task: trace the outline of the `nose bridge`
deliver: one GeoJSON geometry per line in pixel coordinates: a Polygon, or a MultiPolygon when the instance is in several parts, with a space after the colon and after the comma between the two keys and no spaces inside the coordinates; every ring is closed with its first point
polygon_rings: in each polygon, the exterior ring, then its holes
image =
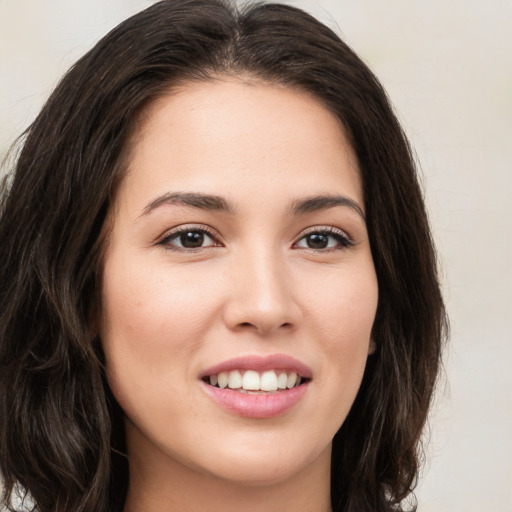
{"type": "Polygon", "coordinates": [[[293,295],[293,284],[283,256],[279,249],[268,243],[248,250],[241,251],[233,265],[233,291],[227,309],[226,320],[231,328],[252,328],[261,334],[271,332],[282,327],[291,328],[299,322],[300,312],[293,295]]]}

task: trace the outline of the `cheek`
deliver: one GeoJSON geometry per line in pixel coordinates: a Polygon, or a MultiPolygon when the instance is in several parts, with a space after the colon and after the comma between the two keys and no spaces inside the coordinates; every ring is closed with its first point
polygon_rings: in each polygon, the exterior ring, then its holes
{"type": "Polygon", "coordinates": [[[378,302],[378,287],[373,265],[368,264],[359,268],[351,268],[346,272],[332,273],[330,280],[324,280],[324,285],[310,296],[310,317],[315,320],[311,327],[311,333],[317,332],[324,366],[321,379],[334,393],[329,397],[339,404],[340,393],[344,395],[342,399],[344,411],[355,397],[360,385],[370,348],[370,340],[378,302]]]}
{"type": "Polygon", "coordinates": [[[315,414],[309,418],[311,431],[317,432],[318,441],[325,443],[330,442],[345,420],[353,404],[360,387],[368,356],[371,333],[377,307],[378,295],[378,288],[372,260],[368,259],[367,263],[359,266],[351,265],[335,270],[326,268],[324,276],[317,273],[316,279],[309,277],[303,281],[309,288],[309,294],[302,293],[308,299],[303,304],[304,308],[308,307],[307,314],[311,322],[307,325],[309,339],[316,339],[315,356],[318,362],[318,371],[313,381],[316,390],[315,401],[315,414]]]}
{"type": "Polygon", "coordinates": [[[174,349],[179,350],[194,341],[190,334],[206,327],[207,321],[214,306],[214,297],[210,294],[205,294],[203,289],[194,277],[183,273],[160,268],[158,272],[145,269],[147,262],[135,263],[106,267],[102,293],[103,325],[108,338],[121,341],[128,351],[138,352],[145,357],[160,357],[159,352],[174,349]]]}
{"type": "Polygon", "coordinates": [[[333,351],[343,353],[347,350],[353,350],[367,349],[377,308],[378,296],[378,287],[373,264],[368,264],[358,268],[351,268],[343,269],[339,272],[330,274],[328,279],[321,280],[322,286],[309,286],[311,291],[308,296],[310,316],[315,319],[316,327],[333,351]]]}
{"type": "Polygon", "coordinates": [[[216,305],[216,298],[211,294],[205,294],[199,283],[189,276],[160,267],[158,272],[149,270],[147,265],[137,261],[118,261],[105,266],[102,295],[102,317],[100,333],[106,358],[110,385],[115,396],[123,408],[128,407],[128,394],[131,398],[144,392],[157,394],[186,378],[189,367],[186,363],[199,348],[205,333],[210,328],[216,305]]]}

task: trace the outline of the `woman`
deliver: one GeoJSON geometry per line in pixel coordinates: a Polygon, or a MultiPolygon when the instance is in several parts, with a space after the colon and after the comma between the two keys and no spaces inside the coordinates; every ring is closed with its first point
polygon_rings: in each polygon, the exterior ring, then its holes
{"type": "Polygon", "coordinates": [[[60,511],[247,510],[383,511],[402,510],[415,485],[419,466],[419,443],[438,373],[445,316],[437,279],[435,254],[410,149],[379,83],[358,57],[329,29],[297,8],[274,4],[235,7],[220,0],[167,0],[156,4],[119,25],[78,62],[63,79],[28,132],[15,169],[4,185],[0,238],[1,471],[4,475],[6,500],[18,483],[32,495],[40,512],[60,511]]]}

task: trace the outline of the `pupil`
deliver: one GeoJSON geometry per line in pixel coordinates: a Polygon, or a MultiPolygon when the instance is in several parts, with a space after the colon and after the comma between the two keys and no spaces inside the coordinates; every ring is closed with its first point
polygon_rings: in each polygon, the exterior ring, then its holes
{"type": "Polygon", "coordinates": [[[308,236],[307,241],[308,247],[311,248],[318,249],[327,247],[328,243],[328,237],[322,234],[312,234],[308,236]]]}
{"type": "Polygon", "coordinates": [[[200,232],[188,232],[181,235],[180,240],[183,247],[190,248],[196,248],[202,246],[204,239],[204,234],[200,232]]]}

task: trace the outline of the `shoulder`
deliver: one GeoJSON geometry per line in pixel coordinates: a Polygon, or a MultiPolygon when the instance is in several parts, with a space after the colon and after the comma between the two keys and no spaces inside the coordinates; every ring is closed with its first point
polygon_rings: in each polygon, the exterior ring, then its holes
{"type": "Polygon", "coordinates": [[[0,503],[0,512],[39,512],[32,498],[21,485],[16,485],[14,488],[10,498],[10,504],[7,508],[0,503]]]}

